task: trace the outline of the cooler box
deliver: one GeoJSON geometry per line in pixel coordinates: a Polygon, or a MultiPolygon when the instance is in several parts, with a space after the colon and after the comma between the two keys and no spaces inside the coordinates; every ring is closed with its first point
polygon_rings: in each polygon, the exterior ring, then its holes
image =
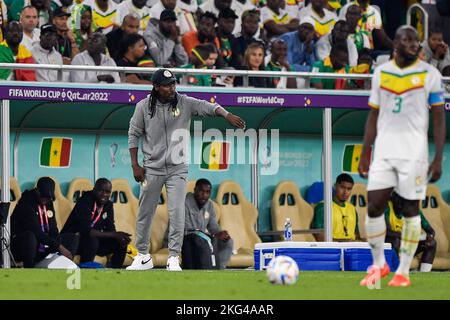
{"type": "MultiPolygon", "coordinates": [[[[348,271],[366,271],[372,264],[372,257],[370,248],[368,243],[343,243],[342,251],[343,253],[343,270],[348,271]]],[[[391,270],[395,270],[396,266],[394,265],[393,260],[395,254],[392,248],[390,243],[385,243],[384,248],[385,256],[386,260],[391,270]]]]}
{"type": "MultiPolygon", "coordinates": [[[[254,262],[255,270],[264,270],[270,261],[274,256],[285,255],[294,259],[299,266],[300,270],[331,271],[366,271],[368,267],[372,264],[372,259],[369,245],[364,242],[272,242],[268,243],[260,243],[255,245],[254,254],[254,262]]],[[[390,244],[385,244],[385,253],[388,264],[392,267],[392,250],[390,244]]]]}

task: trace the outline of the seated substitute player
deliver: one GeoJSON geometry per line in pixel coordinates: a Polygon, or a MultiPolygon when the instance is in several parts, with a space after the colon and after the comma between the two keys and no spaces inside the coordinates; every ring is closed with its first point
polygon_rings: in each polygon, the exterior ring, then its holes
{"type": "Polygon", "coordinates": [[[382,277],[386,277],[390,271],[385,259],[383,246],[386,232],[386,225],[383,213],[393,190],[402,198],[403,204],[404,225],[402,232],[400,255],[400,263],[395,275],[388,285],[405,287],[410,285],[409,271],[411,263],[417,248],[421,232],[421,223],[419,213],[419,201],[425,198],[427,182],[435,182],[441,177],[443,152],[446,131],[442,77],[438,70],[429,64],[418,59],[419,49],[419,39],[417,31],[409,26],[401,26],[396,33],[394,43],[396,53],[394,59],[380,66],[375,70],[369,102],[371,109],[366,124],[363,148],[358,169],[361,176],[368,177],[368,216],[366,220],[366,231],[373,258],[373,266],[369,267],[367,276],[359,283],[363,286],[372,285],[382,277]],[[435,155],[432,163],[428,166],[428,140],[429,106],[431,106],[433,130],[435,146],[435,155]],[[369,170],[369,148],[374,143],[374,158],[369,170]]]}
{"type": "Polygon", "coordinates": [[[213,267],[211,255],[215,252],[216,264],[217,269],[225,269],[233,250],[233,241],[226,230],[221,230],[216,219],[216,215],[213,203],[210,199],[211,189],[211,183],[205,179],[199,179],[196,183],[194,193],[187,193],[185,203],[185,229],[182,250],[182,260],[183,268],[188,269],[212,269],[213,267]]]}
{"type": "MultiPolygon", "coordinates": [[[[335,183],[335,194],[333,198],[332,209],[332,219],[333,241],[354,241],[359,239],[358,218],[355,206],[348,202],[347,202],[351,194],[354,184],[354,180],[350,175],[343,173],[338,176],[335,183]]],[[[324,201],[320,201],[315,207],[313,220],[311,224],[311,229],[319,229],[324,228],[324,201]]],[[[324,233],[314,234],[316,241],[324,241],[324,233]]]]}
{"type": "MultiPolygon", "coordinates": [[[[386,242],[390,243],[396,252],[399,254],[402,229],[404,223],[402,218],[403,216],[403,200],[398,194],[394,192],[391,197],[388,203],[388,206],[384,212],[387,226],[386,242]]],[[[431,271],[436,252],[435,232],[421,211],[419,213],[421,220],[421,227],[422,229],[421,236],[415,256],[423,252],[421,259],[420,268],[420,272],[427,272],[431,271]]]]}
{"type": "Polygon", "coordinates": [[[25,190],[22,194],[11,216],[11,248],[14,258],[18,261],[22,261],[25,268],[51,268],[52,262],[65,266],[71,269],[75,264],[71,262],[78,246],[78,238],[74,233],[61,234],[59,233],[56,220],[56,213],[53,204],[55,197],[55,182],[49,177],[41,177],[38,181],[36,187],[31,190],[25,190]]]}
{"type": "Polygon", "coordinates": [[[78,251],[80,255],[80,265],[94,261],[95,255],[104,256],[111,254],[110,268],[121,268],[125,258],[127,246],[130,242],[130,234],[123,232],[116,232],[114,221],[114,216],[113,203],[109,200],[110,198],[112,187],[111,183],[108,179],[100,178],[96,182],[92,191],[85,192],[77,202],[64,226],[62,233],[77,233],[81,236],[78,251]]]}

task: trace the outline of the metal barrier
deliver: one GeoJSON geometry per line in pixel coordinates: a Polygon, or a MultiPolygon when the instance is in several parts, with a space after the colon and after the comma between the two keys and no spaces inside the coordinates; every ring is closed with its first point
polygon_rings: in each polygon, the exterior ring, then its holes
{"type": "MultiPolygon", "coordinates": [[[[167,68],[176,75],[223,75],[242,76],[248,79],[248,77],[297,77],[304,78],[308,80],[312,78],[331,79],[345,79],[349,80],[354,79],[361,79],[372,80],[372,74],[354,74],[349,73],[345,74],[308,72],[286,71],[262,71],[240,70],[232,70],[228,69],[224,70],[218,69],[197,69],[175,68],[167,68]]],[[[25,70],[29,69],[36,70],[42,69],[49,70],[55,70],[60,72],[67,71],[99,71],[118,72],[122,74],[131,73],[152,74],[161,68],[129,67],[116,67],[94,66],[72,65],[33,64],[17,63],[0,63],[0,69],[21,69],[25,70]]],[[[442,81],[450,83],[450,77],[444,77],[442,81]]]]}

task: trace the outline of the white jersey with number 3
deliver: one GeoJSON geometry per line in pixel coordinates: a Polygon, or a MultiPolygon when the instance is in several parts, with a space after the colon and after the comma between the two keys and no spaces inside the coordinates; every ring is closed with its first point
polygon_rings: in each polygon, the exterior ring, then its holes
{"type": "Polygon", "coordinates": [[[374,73],[369,104],[372,108],[379,109],[379,114],[377,124],[377,134],[375,142],[374,159],[400,159],[422,161],[428,161],[428,142],[429,106],[434,107],[444,105],[444,96],[441,75],[437,69],[425,62],[418,60],[411,66],[402,69],[392,60],[376,68],[374,73]]]}

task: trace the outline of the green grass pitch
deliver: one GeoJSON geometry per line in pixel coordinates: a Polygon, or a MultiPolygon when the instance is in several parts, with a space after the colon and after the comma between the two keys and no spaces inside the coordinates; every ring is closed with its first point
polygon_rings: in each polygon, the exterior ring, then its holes
{"type": "Polygon", "coordinates": [[[246,300],[254,299],[271,300],[306,299],[450,299],[450,272],[411,273],[412,286],[408,288],[391,288],[386,285],[393,273],[386,279],[382,279],[381,288],[370,290],[357,284],[365,273],[357,272],[321,272],[301,271],[298,283],[290,286],[280,286],[269,284],[265,272],[244,270],[170,272],[163,270],[155,270],[136,272],[109,269],[101,270],[81,270],[80,289],[69,290],[66,284],[76,285],[73,275],[61,270],[17,269],[0,269],[0,300],[11,299],[151,299],[192,300],[200,299],[225,300],[229,299],[246,300]]]}

